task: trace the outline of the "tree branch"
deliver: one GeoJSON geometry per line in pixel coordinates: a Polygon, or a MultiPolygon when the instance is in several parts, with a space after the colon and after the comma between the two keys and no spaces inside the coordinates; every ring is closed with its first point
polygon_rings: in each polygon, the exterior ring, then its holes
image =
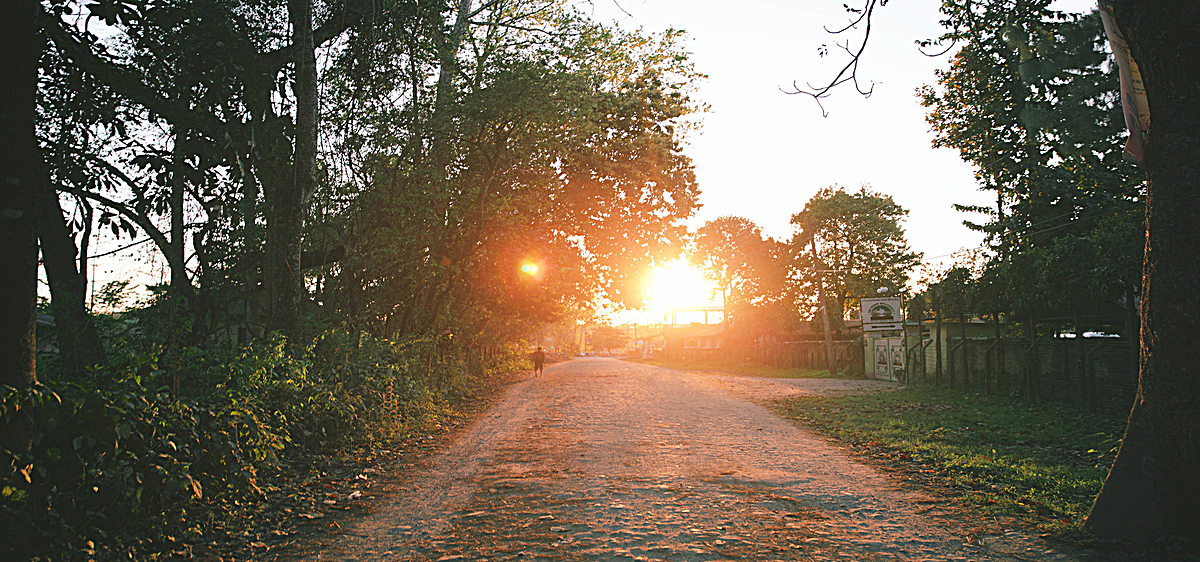
{"type": "Polygon", "coordinates": [[[116,211],[138,225],[154,242],[164,256],[170,256],[169,250],[170,246],[164,234],[146,217],[138,213],[124,204],[95,193],[78,189],[60,188],[63,192],[93,200],[116,211]]]}
{"type": "MultiPolygon", "coordinates": [[[[319,47],[345,33],[357,20],[350,17],[343,5],[339,5],[331,15],[319,26],[313,30],[314,46],[319,47]]],[[[278,71],[295,60],[295,53],[296,45],[291,44],[263,54],[257,57],[257,61],[262,71],[274,73],[278,71]]]]}
{"type": "MultiPolygon", "coordinates": [[[[875,9],[879,6],[885,6],[888,0],[864,0],[865,4],[861,10],[847,7],[848,12],[859,14],[844,27],[837,30],[823,29],[834,36],[856,28],[860,23],[866,22],[862,42],[855,51],[850,48],[850,41],[846,40],[843,44],[835,44],[847,52],[851,58],[827,85],[818,87],[806,82],[806,88],[802,88],[794,81],[792,91],[780,89],[785,93],[791,95],[806,95],[811,97],[816,101],[822,112],[822,117],[827,117],[828,113],[822,105],[821,100],[829,96],[831,90],[844,83],[851,82],[860,95],[867,98],[873,93],[874,81],[865,91],[858,82],[857,73],[858,65],[870,37],[872,18],[875,9]]],[[[822,45],[821,56],[828,52],[822,45]]]]}
{"type": "Polygon", "coordinates": [[[161,96],[158,92],[144,84],[136,72],[127,69],[94,53],[89,46],[82,43],[63,27],[63,22],[49,14],[39,4],[38,23],[41,30],[59,50],[81,68],[121,94],[162,117],[173,124],[196,130],[215,139],[223,139],[227,137],[226,129],[228,125],[208,115],[193,110],[175,100],[161,96]]]}

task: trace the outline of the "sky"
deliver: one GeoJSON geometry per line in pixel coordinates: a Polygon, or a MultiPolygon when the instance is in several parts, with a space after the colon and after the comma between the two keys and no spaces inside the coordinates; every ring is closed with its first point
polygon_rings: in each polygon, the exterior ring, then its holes
{"type": "MultiPolygon", "coordinates": [[[[861,6],[861,0],[766,0],[735,2],[708,0],[594,0],[584,5],[597,19],[651,32],[671,27],[688,31],[693,62],[707,76],[696,96],[711,107],[685,152],[693,159],[702,194],[693,227],[723,215],[738,215],[756,222],[769,236],[787,239],[793,232],[789,219],[821,188],[836,184],[855,190],[864,182],[910,211],[905,227],[911,247],[933,261],[945,260],[944,255],[982,243],[982,236],[961,224],[971,216],[953,210],[952,204],[992,204],[992,196],[977,190],[972,167],[960,160],[956,150],[931,148],[933,137],[914,91],[923,84],[936,84],[935,69],[948,67],[949,56],[931,58],[920,53],[914,41],[940,35],[939,0],[894,0],[878,10],[858,76],[864,84],[874,83],[873,95],[865,99],[845,84],[823,101],[828,117],[811,97],[782,93],[796,84],[828,82],[848,57],[834,45],[841,37],[828,35],[821,26],[838,27],[849,20],[842,3],[861,6]],[[821,44],[830,48],[827,57],[817,55],[821,44]]],[[[1084,11],[1096,6],[1094,0],[1061,0],[1053,5],[1061,10],[1084,11]]],[[[861,35],[849,36],[856,45],[861,35]]]]}

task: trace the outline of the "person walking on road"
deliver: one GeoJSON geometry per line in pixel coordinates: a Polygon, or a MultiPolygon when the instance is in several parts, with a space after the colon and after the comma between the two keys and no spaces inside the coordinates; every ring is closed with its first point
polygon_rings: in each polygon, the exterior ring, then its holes
{"type": "Polygon", "coordinates": [[[532,355],[534,366],[535,376],[540,375],[543,371],[546,355],[542,348],[540,345],[532,355]]]}

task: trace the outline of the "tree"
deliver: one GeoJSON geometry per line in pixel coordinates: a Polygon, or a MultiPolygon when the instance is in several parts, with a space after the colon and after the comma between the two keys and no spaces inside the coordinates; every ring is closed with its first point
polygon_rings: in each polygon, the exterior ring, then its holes
{"type": "MultiPolygon", "coordinates": [[[[460,71],[452,84],[457,102],[437,108],[438,90],[409,65],[390,67],[386,81],[357,71],[376,51],[349,50],[330,75],[335,78],[334,104],[378,108],[379,118],[348,124],[343,146],[358,170],[344,185],[356,197],[347,214],[355,232],[346,237],[353,248],[337,283],[340,312],[375,325],[390,336],[448,325],[498,325],[505,316],[547,323],[600,295],[637,306],[646,273],[653,264],[678,255],[685,229],[678,221],[694,212],[697,191],[690,161],[681,151],[679,122],[697,109],[686,93],[697,76],[678,49],[676,32],[649,37],[606,29],[566,11],[531,2],[482,6],[465,33],[460,71]],[[429,129],[442,136],[436,145],[446,154],[430,154],[429,129]],[[428,124],[425,115],[445,113],[446,123],[428,124]],[[538,273],[530,277],[520,270],[527,264],[538,264],[538,273]],[[388,100],[412,100],[400,111],[388,100]]],[[[432,65],[440,58],[436,52],[428,55],[432,65]]],[[[405,50],[402,41],[388,49],[405,50]]]]}
{"type": "Polygon", "coordinates": [[[691,256],[717,286],[725,302],[735,301],[746,302],[753,300],[759,291],[760,274],[774,265],[769,262],[769,239],[764,239],[760,228],[750,220],[741,217],[725,216],[706,223],[697,230],[694,236],[694,248],[691,256]]]}
{"type": "Polygon", "coordinates": [[[844,309],[859,298],[875,294],[878,288],[887,287],[895,293],[904,291],[912,268],[919,263],[920,254],[912,252],[905,238],[901,222],[908,212],[894,202],[890,196],[874,192],[863,186],[856,192],[848,192],[838,185],[821,189],[791,221],[799,229],[791,242],[793,254],[796,258],[791,277],[801,293],[813,295],[821,278],[830,296],[831,317],[842,319],[844,309]]]}
{"type": "Polygon", "coordinates": [[[619,328],[609,325],[601,325],[596,327],[590,335],[591,347],[595,349],[609,351],[615,348],[619,348],[625,345],[628,340],[627,334],[619,328]]]}
{"type": "Polygon", "coordinates": [[[1200,5],[1182,0],[1147,3],[1124,0],[1113,2],[1115,19],[1126,35],[1132,55],[1141,70],[1154,127],[1146,147],[1144,166],[1147,180],[1145,253],[1142,284],[1141,359],[1137,393],[1121,448],[1086,523],[1096,534],[1146,539],[1165,534],[1200,535],[1200,458],[1200,387],[1200,367],[1193,361],[1195,309],[1200,306],[1200,277],[1195,276],[1195,260],[1200,254],[1200,227],[1193,217],[1200,212],[1200,146],[1195,131],[1200,130],[1200,108],[1193,102],[1200,97],[1200,38],[1193,24],[1200,16],[1200,5]]]}
{"type": "Polygon", "coordinates": [[[1051,11],[1047,1],[1016,3],[945,3],[943,24],[951,30],[938,40],[961,45],[947,70],[937,71],[939,88],[921,88],[922,104],[930,108],[927,119],[936,134],[934,146],[958,148],[963,159],[976,165],[979,188],[996,192],[996,206],[956,206],[960,210],[984,214],[986,222],[965,221],[968,227],[986,233],[993,256],[982,278],[1023,287],[1004,299],[1000,290],[981,291],[979,305],[993,312],[1005,310],[1027,319],[1035,307],[1067,307],[1076,310],[1086,302],[1117,300],[1138,287],[1140,252],[1099,252],[1094,240],[1100,231],[1124,228],[1127,239],[1136,239],[1140,224],[1131,219],[1144,187],[1132,166],[1121,159],[1124,132],[1114,63],[1105,64],[1104,33],[1097,13],[1080,16],[1051,11]],[[1027,251],[1038,253],[1024,264],[1037,262],[1039,270],[1005,265],[1027,251]],[[1113,263],[1112,256],[1125,259],[1124,267],[1113,263]]]}
{"type": "Polygon", "coordinates": [[[693,247],[690,260],[697,264],[721,291],[725,308],[725,320],[734,338],[750,340],[770,332],[779,333],[786,329],[789,305],[785,289],[788,259],[787,246],[763,235],[759,226],[742,217],[726,216],[704,223],[693,236],[693,247]]]}
{"type": "MultiPolygon", "coordinates": [[[[23,394],[37,381],[35,368],[37,253],[37,194],[40,184],[37,147],[35,132],[37,71],[42,45],[36,35],[35,19],[39,4],[33,0],[6,2],[0,10],[0,46],[8,59],[10,70],[0,89],[0,165],[4,170],[4,177],[0,190],[0,234],[6,242],[0,246],[0,262],[5,264],[0,279],[0,344],[0,386],[15,389],[17,393],[13,407],[23,404],[23,394]]],[[[29,450],[30,442],[29,429],[21,412],[5,411],[0,419],[0,450],[16,453],[29,450]]]]}
{"type": "MultiPolygon", "coordinates": [[[[1194,132],[1200,129],[1200,80],[1200,34],[1195,33],[1194,23],[1200,16],[1200,4],[1186,0],[1154,2],[1106,0],[1141,72],[1153,125],[1142,164],[1147,182],[1145,201],[1146,231],[1141,283],[1141,351],[1137,394],[1120,450],[1085,525],[1098,535],[1146,540],[1166,534],[1200,535],[1200,481],[1194,477],[1200,469],[1200,385],[1195,385],[1200,367],[1190,358],[1194,347],[1193,311],[1200,307],[1200,279],[1194,273],[1196,256],[1200,254],[1200,225],[1193,219],[1200,211],[1200,147],[1194,132]]],[[[863,13],[868,19],[879,0],[867,0],[863,13]]],[[[953,11],[966,1],[948,0],[943,5],[953,11]]],[[[982,6],[1005,6],[1008,2],[986,1],[973,3],[982,6]]],[[[823,93],[839,83],[840,74],[823,93]]]]}
{"type": "MultiPolygon", "coordinates": [[[[216,176],[235,194],[241,190],[243,212],[259,210],[254,203],[260,195],[265,199],[266,253],[263,284],[268,294],[267,325],[296,338],[306,289],[300,267],[303,224],[315,183],[316,123],[316,75],[314,50],[345,34],[349,28],[369,23],[375,10],[351,1],[333,4],[319,23],[313,22],[311,1],[295,0],[288,4],[286,20],[267,7],[246,18],[218,0],[182,0],[163,4],[106,3],[81,6],[74,2],[54,2],[39,12],[40,30],[71,63],[123,97],[152,124],[168,124],[174,141],[167,173],[159,183],[170,187],[166,190],[173,238],[166,241],[176,289],[187,289],[185,264],[180,262],[185,237],[180,210],[187,185],[185,161],[194,155],[183,150],[185,144],[219,148],[206,154],[207,159],[216,159],[225,172],[216,176]],[[103,20],[117,39],[100,40],[91,30],[68,23],[62,16],[81,9],[103,20]]],[[[242,216],[250,233],[259,216],[242,216]]],[[[247,285],[257,285],[257,275],[247,275],[247,285]]],[[[211,200],[198,202],[208,210],[211,200]]],[[[199,169],[212,169],[211,161],[199,169]]]]}
{"type": "Polygon", "coordinates": [[[1049,10],[1049,0],[1014,3],[946,2],[944,26],[953,29],[938,40],[961,45],[947,70],[936,71],[940,88],[924,87],[919,92],[923,105],[930,109],[927,119],[936,135],[933,146],[957,148],[963,160],[976,165],[979,188],[996,192],[996,207],[959,205],[958,209],[982,214],[990,220],[982,224],[966,221],[967,227],[987,233],[993,250],[1006,253],[1049,244],[1055,237],[1076,233],[1092,225],[1095,218],[1138,199],[1141,183],[1131,165],[1122,161],[1123,129],[1115,72],[1106,63],[1103,29],[1095,12],[1083,17],[1049,10]]]}

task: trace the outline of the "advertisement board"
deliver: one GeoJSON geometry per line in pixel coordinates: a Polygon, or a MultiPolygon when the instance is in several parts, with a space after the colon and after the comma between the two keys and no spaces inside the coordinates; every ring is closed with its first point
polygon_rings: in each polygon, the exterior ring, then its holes
{"type": "Polygon", "coordinates": [[[900,297],[884,297],[882,298],[864,298],[860,300],[861,314],[863,330],[868,332],[875,331],[901,330],[903,326],[903,314],[900,297]]]}

